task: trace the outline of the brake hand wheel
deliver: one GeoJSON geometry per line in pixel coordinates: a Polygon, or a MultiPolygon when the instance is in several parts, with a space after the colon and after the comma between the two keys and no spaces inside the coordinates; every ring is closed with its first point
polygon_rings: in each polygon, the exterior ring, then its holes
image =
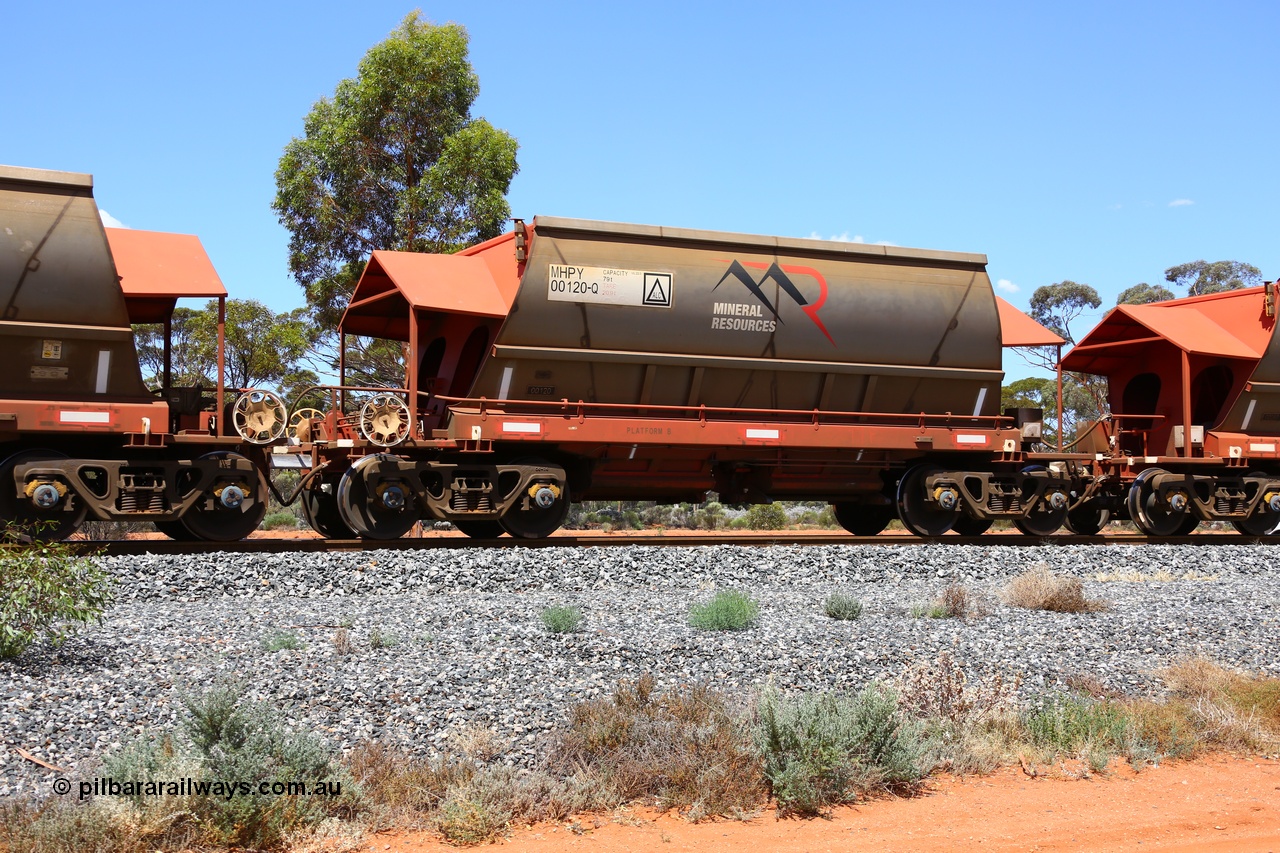
{"type": "Polygon", "coordinates": [[[411,416],[408,406],[399,396],[388,393],[374,395],[361,409],[359,423],[361,433],[370,443],[382,447],[392,447],[404,441],[409,435],[411,416]]]}
{"type": "Polygon", "coordinates": [[[277,440],[284,434],[286,426],[286,408],[280,398],[270,391],[252,389],[241,394],[235,402],[232,414],[234,427],[241,438],[252,444],[261,445],[269,444],[277,440]]]}

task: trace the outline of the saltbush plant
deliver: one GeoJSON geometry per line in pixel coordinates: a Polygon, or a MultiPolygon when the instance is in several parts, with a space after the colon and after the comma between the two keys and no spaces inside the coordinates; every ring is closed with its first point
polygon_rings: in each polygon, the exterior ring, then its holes
{"type": "Polygon", "coordinates": [[[566,606],[556,605],[545,608],[541,614],[541,621],[548,632],[555,634],[571,633],[579,630],[584,622],[584,615],[581,609],[575,606],[566,606]]]}
{"type": "Polygon", "coordinates": [[[834,593],[826,598],[823,605],[825,615],[835,620],[856,620],[861,616],[863,609],[862,603],[854,596],[842,593],[834,593]]]}
{"type": "Polygon", "coordinates": [[[280,630],[275,631],[263,638],[262,643],[264,650],[271,652],[276,652],[284,650],[296,650],[301,649],[303,645],[301,640],[297,634],[292,632],[280,630]]]}
{"type": "Polygon", "coordinates": [[[756,742],[763,761],[763,773],[780,813],[817,815],[834,805],[853,800],[858,793],[877,789],[908,790],[925,774],[921,764],[923,752],[918,725],[899,711],[896,693],[882,685],[874,684],[854,696],[826,693],[804,695],[790,700],[771,689],[764,692],[757,711],[756,742]]]}
{"type": "Polygon", "coordinates": [[[233,688],[219,687],[185,700],[186,716],[180,728],[134,742],[104,759],[100,776],[137,786],[118,795],[100,796],[77,806],[55,805],[31,816],[31,821],[0,834],[13,853],[73,850],[98,850],[130,853],[164,849],[279,849],[291,840],[301,840],[329,818],[352,814],[358,802],[354,785],[320,741],[310,733],[295,734],[286,730],[272,711],[245,703],[233,688]],[[305,782],[307,795],[272,792],[305,782]],[[233,794],[214,786],[236,785],[233,794]],[[313,795],[322,786],[327,795],[313,795]],[[257,793],[262,785],[269,793],[257,793]]]}
{"type": "Polygon", "coordinates": [[[716,593],[710,601],[692,606],[689,615],[689,623],[694,629],[720,631],[746,629],[755,623],[759,615],[759,606],[748,594],[734,590],[724,590],[716,593]]]}
{"type": "Polygon", "coordinates": [[[298,525],[298,517],[292,512],[287,510],[284,510],[266,515],[260,525],[263,530],[269,531],[279,529],[295,529],[298,525]]]}
{"type": "Polygon", "coordinates": [[[113,584],[109,576],[93,559],[79,555],[65,543],[33,541],[33,532],[10,523],[0,534],[0,618],[0,658],[14,658],[40,640],[59,646],[86,623],[99,622],[114,598],[113,584]]]}
{"type": "Polygon", "coordinates": [[[746,527],[757,530],[780,530],[785,529],[789,526],[790,520],[785,507],[778,503],[752,505],[744,516],[746,527]]]}

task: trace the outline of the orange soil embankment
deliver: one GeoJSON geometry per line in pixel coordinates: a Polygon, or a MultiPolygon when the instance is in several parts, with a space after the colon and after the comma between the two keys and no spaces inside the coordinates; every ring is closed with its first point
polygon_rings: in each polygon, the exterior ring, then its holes
{"type": "MultiPolygon", "coordinates": [[[[1217,757],[1192,763],[1174,762],[1136,772],[1118,764],[1105,776],[1078,779],[1028,776],[1018,769],[1005,769],[987,777],[931,779],[925,795],[908,799],[882,798],[837,809],[829,819],[776,819],[770,811],[746,822],[724,821],[691,824],[676,816],[633,811],[605,817],[582,816],[565,824],[547,824],[515,830],[497,846],[510,853],[666,851],[788,853],[823,853],[827,851],[877,851],[883,853],[926,851],[1144,851],[1280,853],[1280,761],[1240,757],[1217,757]]],[[[367,840],[361,849],[399,853],[437,853],[453,849],[429,834],[383,834],[367,840]]]]}

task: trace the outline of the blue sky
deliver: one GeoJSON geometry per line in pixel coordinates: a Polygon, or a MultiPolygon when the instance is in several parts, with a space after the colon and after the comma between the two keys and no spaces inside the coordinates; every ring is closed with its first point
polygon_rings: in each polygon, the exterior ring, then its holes
{"type": "MultiPolygon", "coordinates": [[[[545,214],[804,237],[820,236],[988,254],[991,279],[1020,307],[1037,286],[1069,279],[1094,285],[1110,308],[1120,290],[1139,282],[1162,283],[1164,268],[1193,259],[1248,261],[1270,279],[1280,276],[1277,51],[1280,5],[1272,2],[1164,3],[565,3],[443,2],[420,5],[425,19],[465,24],[482,90],[475,112],[518,137],[520,170],[509,197],[516,216],[545,214]]],[[[94,173],[98,205],[128,227],[198,234],[233,296],[259,298],[280,311],[303,303],[286,269],[286,235],[270,210],[277,159],[315,100],[327,95],[415,5],[369,0],[363,3],[16,4],[2,14],[9,37],[0,58],[7,94],[0,163],[94,173]]],[[[1010,377],[1026,371],[1011,358],[1010,377]]]]}

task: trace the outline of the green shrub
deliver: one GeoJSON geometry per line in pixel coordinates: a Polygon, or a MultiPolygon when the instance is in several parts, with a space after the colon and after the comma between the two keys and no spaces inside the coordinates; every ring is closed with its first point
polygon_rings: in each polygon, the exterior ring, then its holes
{"type": "Polygon", "coordinates": [[[370,630],[369,639],[370,648],[377,650],[391,648],[398,644],[398,638],[392,633],[388,632],[384,632],[379,628],[375,627],[370,630]]]}
{"type": "Polygon", "coordinates": [[[1023,723],[1030,741],[1036,746],[1048,752],[1076,756],[1105,756],[1115,752],[1132,750],[1136,736],[1131,715],[1123,704],[1110,700],[1097,701],[1077,694],[1055,694],[1041,699],[1023,714],[1023,723]]]}
{"type": "Polygon", "coordinates": [[[781,530],[789,527],[789,520],[786,510],[781,504],[774,503],[768,504],[756,504],[751,506],[745,516],[747,526],[752,529],[761,530],[781,530]]]}
{"type": "Polygon", "coordinates": [[[851,801],[859,791],[911,788],[925,772],[920,765],[923,752],[918,726],[899,712],[896,693],[876,683],[851,698],[834,693],[808,694],[791,701],[768,689],[762,697],[757,710],[756,743],[763,760],[763,772],[780,813],[819,814],[835,804],[851,801]]]}
{"type": "Polygon", "coordinates": [[[107,573],[92,559],[77,555],[66,544],[57,542],[22,542],[31,534],[10,523],[0,535],[0,543],[6,546],[0,553],[0,658],[15,658],[37,641],[44,640],[59,646],[83,624],[101,621],[102,614],[114,599],[113,583],[107,573]]]}
{"type": "Polygon", "coordinates": [[[754,624],[759,614],[759,605],[744,592],[729,590],[719,592],[708,602],[691,606],[688,624],[699,630],[742,630],[754,624]]]}
{"type": "Polygon", "coordinates": [[[575,606],[557,606],[546,607],[541,614],[541,620],[547,631],[554,634],[571,633],[579,630],[584,621],[584,615],[581,609],[575,606]]]}
{"type": "Polygon", "coordinates": [[[840,620],[857,620],[862,614],[863,606],[857,598],[851,595],[840,593],[836,593],[827,597],[824,602],[824,612],[830,618],[840,620]]]}
{"type": "Polygon", "coordinates": [[[275,512],[265,516],[261,524],[262,530],[289,529],[295,529],[298,525],[298,518],[290,511],[283,511],[275,512]]]}
{"type": "Polygon", "coordinates": [[[276,631],[266,636],[262,641],[262,646],[266,651],[273,652],[284,650],[296,650],[302,648],[303,644],[297,634],[287,631],[276,631]]]}
{"type": "Polygon", "coordinates": [[[36,814],[23,824],[0,827],[0,837],[12,853],[91,850],[118,853],[188,849],[278,849],[321,825],[328,818],[350,814],[358,803],[353,786],[313,734],[290,735],[271,712],[243,705],[235,691],[224,686],[185,701],[187,715],[180,729],[133,742],[103,759],[101,777],[137,784],[137,790],[101,795],[80,805],[54,805],[36,814]],[[260,783],[283,785],[305,782],[309,795],[257,794],[260,783]],[[250,786],[250,794],[237,787],[234,796],[217,787],[229,784],[250,786]],[[320,784],[335,796],[311,796],[320,784]]]}

